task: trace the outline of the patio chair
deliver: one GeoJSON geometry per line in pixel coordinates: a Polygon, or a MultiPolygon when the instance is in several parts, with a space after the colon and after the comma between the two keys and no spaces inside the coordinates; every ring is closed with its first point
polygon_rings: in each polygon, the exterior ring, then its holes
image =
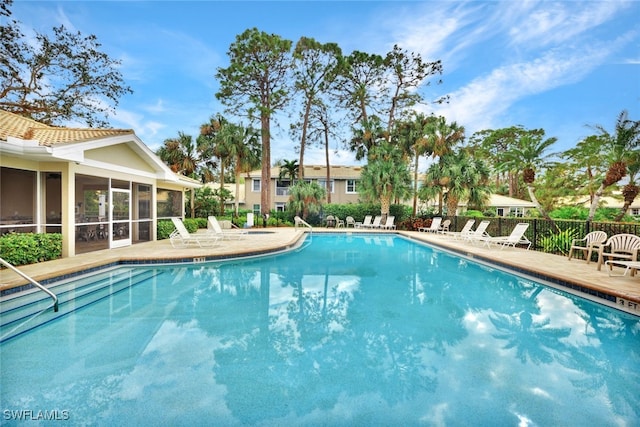
{"type": "MultiPolygon", "coordinates": [[[[602,264],[605,262],[605,256],[610,261],[616,259],[630,261],[639,261],[638,256],[640,249],[640,237],[632,234],[618,234],[610,237],[607,242],[600,246],[598,252],[598,264],[597,268],[600,272],[602,264]]],[[[608,263],[610,270],[612,267],[611,263],[608,263]]]]}
{"type": "Polygon", "coordinates": [[[355,219],[351,216],[347,216],[346,219],[346,228],[351,227],[355,228],[356,224],[355,219]]]}
{"type": "Polygon", "coordinates": [[[444,234],[449,231],[450,223],[451,225],[451,220],[448,219],[443,221],[437,231],[437,233],[442,234],[444,234]]]}
{"type": "Polygon", "coordinates": [[[223,239],[239,239],[247,236],[248,232],[247,230],[239,229],[223,229],[215,216],[208,216],[207,225],[208,230],[210,234],[216,235],[223,239]]]}
{"type": "Polygon", "coordinates": [[[568,260],[571,260],[575,249],[582,250],[585,255],[587,263],[590,263],[592,253],[594,249],[598,249],[601,245],[605,243],[607,239],[607,234],[603,231],[594,231],[587,234],[584,238],[580,239],[573,239],[571,245],[570,250],[568,256],[568,260]]]}
{"type": "Polygon", "coordinates": [[[490,222],[489,220],[481,221],[475,230],[471,231],[464,236],[462,236],[464,240],[474,243],[476,241],[478,241],[483,238],[490,237],[490,236],[486,231],[490,222]]]}
{"type": "Polygon", "coordinates": [[[532,242],[528,240],[524,234],[529,227],[529,223],[518,223],[513,229],[510,235],[493,237],[489,236],[481,237],[478,240],[483,242],[487,247],[490,247],[492,243],[498,246],[502,249],[508,246],[516,247],[516,245],[527,244],[527,250],[531,247],[532,242]]]}
{"type": "Polygon", "coordinates": [[[192,246],[205,247],[210,247],[217,246],[221,237],[207,233],[202,234],[190,233],[189,232],[180,218],[172,218],[172,221],[176,229],[171,233],[169,237],[171,245],[175,248],[183,248],[192,246]]]}
{"type": "Polygon", "coordinates": [[[363,222],[356,222],[355,224],[355,228],[369,228],[372,224],[372,216],[370,215],[366,215],[363,222]]]}
{"type": "Polygon", "coordinates": [[[634,276],[639,268],[640,270],[640,261],[634,261],[612,260],[606,260],[605,265],[609,266],[609,276],[619,276],[621,277],[626,276],[627,272],[631,271],[630,276],[634,276]],[[616,275],[612,274],[612,265],[617,265],[625,268],[624,272],[620,275],[616,275]]]}
{"type": "Polygon", "coordinates": [[[395,229],[396,227],[395,222],[394,224],[395,218],[395,216],[387,216],[387,218],[385,224],[381,225],[380,228],[389,229],[395,229]]]}
{"type": "Polygon", "coordinates": [[[340,219],[337,215],[335,218],[336,223],[335,227],[337,228],[346,226],[345,225],[345,221],[340,219]]]}
{"type": "Polygon", "coordinates": [[[326,227],[336,227],[336,220],[334,216],[332,215],[328,215],[326,218],[326,227]]]}
{"type": "Polygon", "coordinates": [[[448,230],[445,234],[452,237],[457,240],[460,236],[460,238],[464,238],[471,232],[472,228],[475,223],[475,219],[471,219],[467,221],[463,227],[460,232],[450,232],[448,230]]]}
{"type": "Polygon", "coordinates": [[[373,229],[382,227],[381,226],[382,216],[376,216],[373,221],[372,224],[367,227],[367,228],[371,228],[373,229]]]}
{"type": "Polygon", "coordinates": [[[433,217],[432,220],[431,225],[428,227],[422,227],[418,228],[419,233],[420,232],[431,232],[436,233],[440,227],[440,226],[442,222],[442,218],[440,217],[433,217]]]}

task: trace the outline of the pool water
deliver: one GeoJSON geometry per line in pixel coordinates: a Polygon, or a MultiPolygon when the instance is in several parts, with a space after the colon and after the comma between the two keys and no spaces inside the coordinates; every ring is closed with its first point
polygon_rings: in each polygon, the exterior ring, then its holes
{"type": "MultiPolygon", "coordinates": [[[[114,292],[73,311],[74,299],[61,305],[63,316],[0,344],[2,425],[37,424],[54,414],[70,425],[146,426],[167,425],[261,425],[268,426],[311,425],[511,425],[530,426],[638,425],[640,417],[640,319],[522,278],[399,237],[355,235],[313,235],[309,244],[296,252],[245,260],[177,266],[123,267],[95,276],[114,292]]],[[[82,293],[80,284],[71,293],[82,293]]]]}

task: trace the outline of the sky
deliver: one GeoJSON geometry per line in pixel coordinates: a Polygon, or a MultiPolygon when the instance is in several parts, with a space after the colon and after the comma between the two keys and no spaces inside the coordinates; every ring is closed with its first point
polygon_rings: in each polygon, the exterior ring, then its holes
{"type": "MultiPolygon", "coordinates": [[[[432,78],[429,93],[438,96],[450,95],[449,104],[423,106],[423,113],[440,115],[465,127],[467,138],[477,131],[520,125],[528,129],[544,128],[546,136],[559,139],[550,150],[556,153],[573,147],[583,138],[594,133],[594,124],[612,131],[620,111],[627,110],[631,119],[640,120],[640,1],[349,1],[33,1],[15,0],[11,9],[14,17],[23,24],[23,31],[49,33],[52,27],[64,24],[68,29],[96,35],[105,53],[122,62],[120,72],[134,93],[123,97],[109,123],[115,128],[133,129],[140,139],[154,151],[168,138],[177,137],[179,132],[197,137],[200,125],[225,109],[215,97],[219,87],[215,77],[216,69],[229,67],[228,49],[238,35],[251,27],[295,42],[304,35],[320,42],[336,42],[346,55],[356,50],[384,55],[395,45],[421,55],[424,61],[443,60],[442,85],[432,78]]],[[[275,117],[271,159],[297,159],[284,117],[275,117]]],[[[331,165],[352,165],[361,163],[336,142],[332,147],[331,165]]],[[[306,150],[305,164],[324,164],[324,150],[312,147],[306,150]]]]}

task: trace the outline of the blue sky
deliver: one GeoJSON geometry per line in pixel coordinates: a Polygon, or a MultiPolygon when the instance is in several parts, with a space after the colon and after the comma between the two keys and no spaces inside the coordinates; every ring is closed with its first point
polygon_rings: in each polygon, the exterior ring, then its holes
{"type": "MultiPolygon", "coordinates": [[[[116,115],[110,118],[113,127],[134,129],[137,135],[155,151],[166,138],[176,137],[179,131],[196,136],[200,124],[224,109],[213,96],[217,90],[216,68],[229,66],[227,50],[238,34],[251,27],[295,41],[304,35],[322,42],[336,42],[346,54],[356,50],[385,55],[396,44],[429,60],[443,60],[443,84],[428,89],[435,95],[450,94],[450,104],[425,109],[466,127],[467,136],[480,129],[521,125],[527,128],[544,128],[548,137],[559,138],[552,151],[566,150],[594,131],[586,125],[599,124],[612,131],[617,115],[625,108],[633,120],[640,120],[640,1],[335,1],[29,1],[15,0],[12,9],[14,18],[22,22],[26,33],[31,29],[47,33],[54,24],[97,36],[107,54],[122,61],[121,72],[134,93],[121,99],[116,115]]],[[[297,158],[282,119],[283,126],[275,132],[272,148],[272,160],[297,158]]],[[[352,154],[336,146],[331,164],[355,164],[352,154]]],[[[323,150],[309,148],[304,163],[324,164],[323,150]]]]}

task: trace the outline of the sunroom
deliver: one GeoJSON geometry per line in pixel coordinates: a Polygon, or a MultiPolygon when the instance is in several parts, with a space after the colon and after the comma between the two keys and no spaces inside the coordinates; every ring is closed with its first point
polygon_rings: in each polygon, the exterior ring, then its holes
{"type": "Polygon", "coordinates": [[[61,233],[63,237],[63,257],[96,250],[120,247],[156,239],[156,225],[158,219],[184,216],[184,190],[200,187],[199,183],[172,172],[131,130],[111,129],[76,129],[53,127],[4,111],[0,111],[0,234],[14,232],[61,233]]]}

